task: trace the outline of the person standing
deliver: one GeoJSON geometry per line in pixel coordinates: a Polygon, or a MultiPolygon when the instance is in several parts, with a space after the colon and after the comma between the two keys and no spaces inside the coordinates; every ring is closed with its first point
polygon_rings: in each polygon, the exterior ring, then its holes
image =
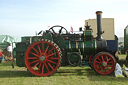
{"type": "Polygon", "coordinates": [[[3,56],[2,52],[0,52],[0,64],[2,64],[2,60],[3,56]]]}
{"type": "Polygon", "coordinates": [[[12,52],[13,50],[11,43],[7,48],[9,60],[12,60],[13,58],[12,52]]]}

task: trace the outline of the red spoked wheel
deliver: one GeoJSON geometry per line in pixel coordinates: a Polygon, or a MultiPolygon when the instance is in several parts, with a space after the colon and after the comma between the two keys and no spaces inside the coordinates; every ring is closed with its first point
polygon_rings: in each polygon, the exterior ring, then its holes
{"type": "Polygon", "coordinates": [[[53,42],[49,40],[44,40],[42,41],[38,41],[30,45],[27,50],[25,56],[25,62],[26,66],[31,73],[37,76],[47,76],[51,75],[56,72],[56,71],[58,68],[60,64],[61,54],[60,48],[53,42]]]}
{"type": "Polygon", "coordinates": [[[109,53],[105,52],[101,52],[97,54],[94,58],[92,63],[93,67],[93,69],[94,69],[96,73],[103,75],[107,75],[112,73],[114,71],[116,63],[115,58],[109,53]]]}
{"type": "Polygon", "coordinates": [[[91,55],[90,55],[89,60],[89,66],[92,67],[92,64],[93,58],[95,56],[91,55]]]}

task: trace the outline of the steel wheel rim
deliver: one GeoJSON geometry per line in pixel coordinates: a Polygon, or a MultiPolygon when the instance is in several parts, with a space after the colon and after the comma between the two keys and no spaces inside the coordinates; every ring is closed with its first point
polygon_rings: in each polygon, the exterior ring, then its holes
{"type": "Polygon", "coordinates": [[[115,62],[112,56],[108,54],[100,54],[97,56],[96,57],[93,62],[94,68],[96,72],[103,75],[107,75],[113,72],[115,68],[115,62]]]}
{"type": "Polygon", "coordinates": [[[60,64],[60,54],[58,50],[57,46],[54,45],[56,44],[46,41],[40,41],[36,42],[29,46],[29,47],[26,52],[25,57],[25,62],[26,66],[31,73],[37,76],[48,76],[54,73],[58,68],[60,64]]]}

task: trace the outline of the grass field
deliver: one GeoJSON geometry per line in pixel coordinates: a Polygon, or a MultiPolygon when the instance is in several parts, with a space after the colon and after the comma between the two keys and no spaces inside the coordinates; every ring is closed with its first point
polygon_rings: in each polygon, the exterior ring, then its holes
{"type": "MultiPolygon", "coordinates": [[[[34,76],[30,73],[29,73],[25,67],[19,67],[15,66],[14,70],[13,68],[12,70],[11,63],[7,62],[5,62],[1,65],[0,66],[0,85],[127,85],[128,83],[128,78],[118,78],[114,77],[114,74],[113,74],[106,76],[99,75],[94,72],[90,67],[60,67],[57,72],[53,75],[49,77],[40,77],[34,76]]],[[[121,62],[120,62],[122,66],[122,63],[126,64],[124,60],[125,59],[125,55],[120,55],[121,62]]]]}

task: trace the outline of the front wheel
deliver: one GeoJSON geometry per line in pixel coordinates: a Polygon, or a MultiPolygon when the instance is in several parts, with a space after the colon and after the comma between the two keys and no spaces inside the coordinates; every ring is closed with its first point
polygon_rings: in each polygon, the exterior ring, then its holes
{"type": "Polygon", "coordinates": [[[107,75],[113,73],[115,68],[116,62],[115,58],[113,57],[114,56],[107,52],[101,52],[97,54],[96,54],[94,58],[93,59],[92,65],[95,72],[102,75],[107,75]]]}

